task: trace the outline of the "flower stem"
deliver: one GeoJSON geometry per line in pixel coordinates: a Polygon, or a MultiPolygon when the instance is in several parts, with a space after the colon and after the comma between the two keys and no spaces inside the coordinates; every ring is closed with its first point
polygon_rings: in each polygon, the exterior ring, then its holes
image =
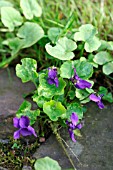
{"type": "Polygon", "coordinates": [[[50,122],[51,128],[53,132],[56,136],[56,138],[63,149],[70,162],[74,169],[75,170],[76,170],[75,166],[73,162],[66,149],[62,141],[62,139],[59,133],[58,132],[56,127],[51,123],[50,122]]]}

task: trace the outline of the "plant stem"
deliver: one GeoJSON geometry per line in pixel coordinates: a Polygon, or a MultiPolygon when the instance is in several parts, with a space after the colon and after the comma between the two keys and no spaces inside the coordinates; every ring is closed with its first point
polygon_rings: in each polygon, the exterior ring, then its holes
{"type": "Polygon", "coordinates": [[[8,63],[9,65],[11,61],[17,57],[17,54],[14,55],[10,57],[4,61],[3,60],[0,64],[0,68],[2,68],[6,66],[8,66],[8,63]]]}
{"type": "Polygon", "coordinates": [[[59,133],[57,132],[57,128],[51,123],[50,122],[51,128],[53,132],[56,136],[56,138],[63,149],[70,162],[74,169],[75,170],[76,170],[75,166],[73,162],[66,149],[62,141],[62,138],[61,138],[59,133]]]}

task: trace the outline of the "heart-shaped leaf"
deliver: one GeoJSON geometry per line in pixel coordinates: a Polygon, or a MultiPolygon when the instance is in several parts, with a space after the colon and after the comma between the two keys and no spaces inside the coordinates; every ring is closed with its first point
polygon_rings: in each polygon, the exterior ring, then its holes
{"type": "Polygon", "coordinates": [[[13,31],[15,27],[20,26],[22,24],[23,20],[22,16],[20,15],[19,11],[18,11],[12,7],[2,7],[1,10],[1,20],[4,25],[4,26],[8,27],[9,31],[13,31]]]}
{"type": "Polygon", "coordinates": [[[20,5],[23,11],[24,16],[28,19],[30,20],[33,19],[33,16],[40,17],[42,13],[42,10],[39,4],[38,4],[36,0],[26,0],[28,1],[24,0],[20,0],[20,5]]]}
{"type": "Polygon", "coordinates": [[[94,62],[100,65],[103,65],[108,62],[113,60],[112,56],[107,52],[106,51],[102,51],[100,52],[95,55],[93,61],[94,59],[94,62]]]}
{"type": "Polygon", "coordinates": [[[49,100],[43,96],[38,96],[37,92],[36,95],[35,93],[32,97],[34,102],[36,102],[39,107],[42,108],[43,108],[43,104],[49,100]]]}
{"type": "Polygon", "coordinates": [[[22,64],[23,65],[17,64],[16,67],[16,74],[20,79],[21,77],[22,82],[24,83],[30,81],[35,82],[36,78],[37,80],[38,74],[36,71],[37,67],[37,63],[36,60],[29,58],[25,58],[21,60],[22,64]]]}
{"type": "Polygon", "coordinates": [[[103,73],[107,75],[108,75],[112,73],[113,73],[113,61],[111,62],[110,62],[104,65],[103,68],[103,73]]]}
{"type": "Polygon", "coordinates": [[[77,73],[80,78],[87,79],[91,77],[93,73],[93,65],[86,61],[81,61],[80,63],[80,61],[76,63],[75,66],[77,73]]]}
{"type": "Polygon", "coordinates": [[[92,52],[98,49],[101,44],[101,43],[97,37],[95,35],[98,33],[94,26],[90,24],[86,24],[84,25],[83,25],[79,28],[79,32],[76,32],[74,35],[74,40],[77,41],[83,41],[85,42],[85,46],[84,47],[87,53],[88,52],[92,52]]]}
{"type": "Polygon", "coordinates": [[[61,168],[58,163],[58,162],[48,157],[43,158],[37,159],[34,165],[35,170],[61,170],[61,168]]]}
{"type": "Polygon", "coordinates": [[[106,88],[102,86],[99,87],[99,92],[97,93],[102,94],[104,94],[103,99],[111,103],[113,103],[113,96],[111,92],[108,93],[108,92],[107,88],[106,88]]]}
{"type": "Polygon", "coordinates": [[[24,101],[21,105],[17,112],[16,111],[16,116],[19,117],[24,116],[22,115],[27,116],[28,116],[30,120],[30,125],[34,124],[37,118],[37,116],[41,115],[40,114],[40,110],[39,109],[35,110],[31,110],[31,103],[27,101],[24,101]]]}
{"type": "Polygon", "coordinates": [[[0,0],[0,9],[3,7],[13,7],[13,4],[12,3],[5,0],[0,0]]]}
{"type": "Polygon", "coordinates": [[[17,35],[18,37],[23,39],[23,44],[24,44],[22,48],[26,48],[31,46],[41,39],[44,35],[44,31],[43,30],[38,24],[29,22],[25,22],[23,26],[19,28],[17,35]]]}
{"type": "Polygon", "coordinates": [[[101,44],[100,40],[96,37],[91,38],[93,39],[88,39],[85,44],[84,49],[85,47],[86,52],[91,52],[95,51],[99,48],[101,44]]]}
{"type": "Polygon", "coordinates": [[[67,106],[66,116],[67,114],[67,119],[69,119],[72,113],[72,112],[76,112],[77,116],[78,114],[79,119],[82,119],[83,117],[83,109],[79,103],[74,102],[74,103],[69,104],[68,108],[67,106]]]}
{"type": "Polygon", "coordinates": [[[19,52],[19,51],[23,46],[24,45],[23,40],[22,40],[17,37],[9,39],[8,39],[3,42],[2,44],[7,45],[8,45],[11,50],[12,50],[11,54],[14,55],[19,52]]]}
{"type": "Polygon", "coordinates": [[[51,98],[56,95],[60,95],[64,94],[64,89],[66,85],[65,81],[60,77],[59,80],[59,85],[57,88],[54,84],[52,85],[48,84],[47,79],[48,78],[46,74],[43,73],[39,75],[39,82],[40,84],[38,90],[38,94],[41,96],[43,96],[47,98],[51,98]]]}
{"type": "Polygon", "coordinates": [[[74,53],[71,51],[74,51],[77,47],[76,43],[70,39],[66,38],[68,37],[63,37],[62,39],[61,37],[53,48],[50,44],[51,43],[46,44],[45,49],[46,47],[46,50],[48,53],[49,54],[52,56],[61,60],[69,60],[73,58],[74,58],[74,53]]]}
{"type": "Polygon", "coordinates": [[[94,26],[90,24],[84,24],[86,25],[82,25],[79,29],[79,32],[75,33],[74,38],[75,41],[87,41],[87,40],[92,38],[98,33],[94,26]]]}
{"type": "Polygon", "coordinates": [[[74,68],[73,70],[72,65],[72,61],[68,61],[64,62],[61,66],[60,71],[61,71],[60,76],[64,78],[71,78],[73,73],[74,68]]]}
{"type": "Polygon", "coordinates": [[[61,118],[63,114],[64,115],[66,113],[66,109],[65,108],[61,103],[62,102],[59,102],[52,100],[48,102],[46,102],[44,103],[43,108],[44,113],[45,113],[49,116],[50,120],[55,121],[57,121],[60,116],[61,118]]]}
{"type": "Polygon", "coordinates": [[[53,28],[49,28],[48,33],[48,38],[53,42],[51,43],[55,43],[58,39],[58,37],[62,31],[62,29],[57,27],[51,27],[53,28]]]}

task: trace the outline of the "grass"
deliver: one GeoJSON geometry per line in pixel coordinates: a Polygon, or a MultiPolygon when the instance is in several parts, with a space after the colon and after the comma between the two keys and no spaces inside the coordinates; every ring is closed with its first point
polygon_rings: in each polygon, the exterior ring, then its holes
{"type": "Polygon", "coordinates": [[[99,36],[106,40],[107,39],[113,40],[113,31],[112,27],[113,17],[112,4],[112,0],[99,0],[101,1],[95,0],[62,0],[64,1],[56,0],[52,1],[48,0],[39,0],[40,5],[42,6],[43,12],[43,21],[45,28],[48,28],[54,26],[58,26],[62,28],[66,27],[65,26],[69,21],[71,15],[73,14],[73,16],[70,26],[69,24],[67,29],[73,30],[71,29],[77,28],[83,24],[89,23],[95,25],[99,33],[99,36]]]}
{"type": "MultiPolygon", "coordinates": [[[[51,27],[59,27],[63,29],[63,33],[65,34],[66,32],[71,31],[75,32],[78,28],[80,26],[83,24],[89,23],[94,25],[97,29],[99,34],[97,35],[101,38],[105,40],[113,40],[113,32],[112,25],[113,17],[112,4],[112,0],[99,0],[101,1],[95,0],[61,0],[63,1],[57,0],[52,1],[48,0],[37,0],[41,6],[43,11],[42,15],[37,21],[43,28],[47,34],[47,30],[51,27]]],[[[45,51],[44,44],[43,47],[37,47],[37,44],[36,44],[30,48],[25,49],[20,51],[18,55],[18,59],[17,60],[17,56],[8,57],[10,56],[10,52],[8,48],[4,46],[0,45],[1,59],[0,64],[0,68],[2,67],[6,67],[9,65],[6,63],[11,63],[11,62],[15,64],[19,62],[21,58],[27,57],[31,57],[31,53],[33,58],[37,59],[41,66],[41,69],[44,68],[45,61],[46,59],[46,63],[50,64],[51,59],[49,61],[45,53],[45,51]],[[17,62],[12,62],[13,60],[17,62]]],[[[20,0],[7,0],[15,4],[16,9],[20,8],[19,5],[20,0]]],[[[5,33],[1,32],[2,34],[1,39],[6,39],[5,37],[5,33]]],[[[44,41],[42,40],[41,44],[44,41]]]]}
{"type": "MultiPolygon", "coordinates": [[[[71,29],[77,28],[83,24],[89,23],[95,25],[99,33],[99,36],[106,40],[108,39],[113,40],[113,32],[112,25],[113,19],[112,0],[67,0],[61,0],[63,1],[57,0],[52,1],[48,0],[37,0],[41,6],[43,10],[43,12],[42,16],[40,20],[42,27],[45,27],[43,28],[47,29],[54,26],[64,28],[67,24],[69,22],[72,24],[68,25],[68,27],[67,29],[73,30],[71,29]],[[73,16],[70,22],[70,17],[72,14],[73,16]]],[[[13,2],[18,8],[20,0],[7,0],[11,2],[13,2]]]]}

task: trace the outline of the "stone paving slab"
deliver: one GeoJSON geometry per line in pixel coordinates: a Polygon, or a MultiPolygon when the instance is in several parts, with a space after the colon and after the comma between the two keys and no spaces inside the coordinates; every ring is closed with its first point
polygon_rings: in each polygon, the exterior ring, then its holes
{"type": "MultiPolygon", "coordinates": [[[[102,110],[98,109],[97,105],[94,103],[92,103],[88,104],[88,111],[86,115],[85,116],[85,126],[81,129],[82,137],[77,138],[77,142],[73,143],[69,138],[67,131],[63,129],[61,133],[62,138],[66,141],[70,148],[71,148],[78,158],[80,162],[77,161],[77,160],[69,150],[68,148],[68,151],[70,154],[76,167],[77,167],[77,170],[113,170],[113,153],[112,155],[113,149],[113,105],[109,104],[102,110]]],[[[34,155],[35,158],[38,158],[42,157],[49,156],[54,159],[56,159],[63,168],[68,168],[71,166],[68,160],[64,154],[54,135],[52,135],[46,142],[45,144],[44,144],[38,149],[34,155]]]]}
{"type": "MultiPolygon", "coordinates": [[[[69,138],[68,134],[67,129],[62,129],[60,132],[62,137],[67,143],[73,152],[76,154],[82,165],[81,165],[69,150],[68,148],[68,151],[72,158],[77,168],[77,170],[113,170],[113,153],[112,155],[113,149],[113,104],[107,104],[105,108],[106,109],[100,110],[95,103],[92,103],[88,104],[88,111],[85,115],[84,124],[86,125],[81,129],[82,137],[77,138],[77,142],[73,143],[69,138]]],[[[23,84],[20,79],[16,77],[14,69],[10,69],[11,78],[8,74],[7,70],[6,69],[4,70],[0,70],[0,140],[7,142],[6,139],[10,133],[11,136],[14,131],[12,124],[12,118],[15,114],[23,100],[23,94],[28,93],[34,89],[34,87],[31,83],[27,83],[23,84]]],[[[69,161],[68,160],[59,144],[54,135],[52,135],[47,141],[38,148],[34,155],[35,158],[38,158],[48,156],[58,161],[62,168],[70,168],[71,166],[69,161]]]]}
{"type": "Polygon", "coordinates": [[[0,72],[0,139],[4,139],[8,137],[8,135],[12,135],[12,132],[14,132],[14,130],[12,122],[12,117],[13,117],[20,106],[24,99],[23,98],[23,94],[27,94],[33,90],[34,89],[34,85],[31,83],[25,83],[23,84],[19,78],[18,79],[15,73],[15,71],[13,68],[9,70],[5,69],[1,69],[0,72]]]}

